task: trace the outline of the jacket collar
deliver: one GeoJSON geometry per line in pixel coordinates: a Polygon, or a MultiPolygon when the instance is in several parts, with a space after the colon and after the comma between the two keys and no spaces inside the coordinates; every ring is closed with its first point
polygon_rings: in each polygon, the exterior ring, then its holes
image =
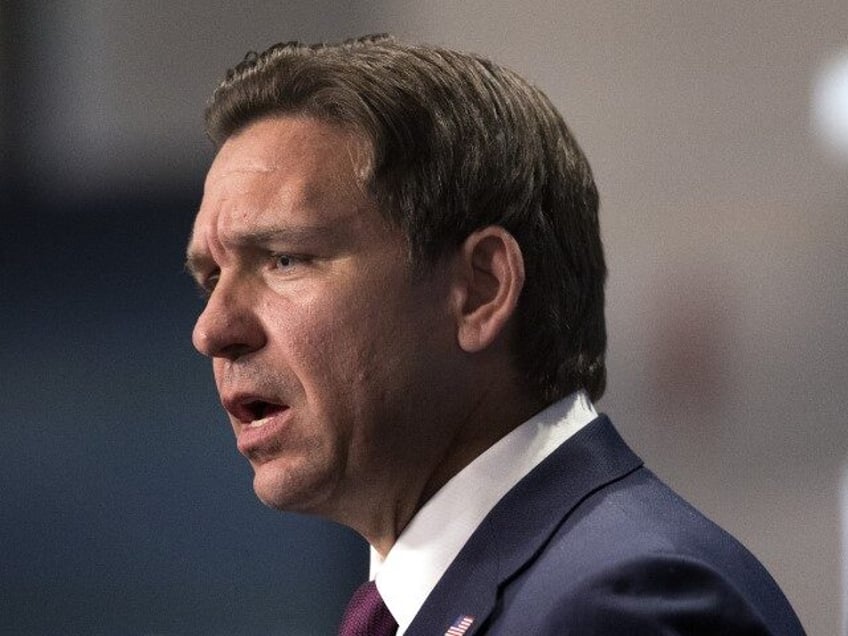
{"type": "Polygon", "coordinates": [[[485,624],[496,603],[500,587],[540,553],[557,529],[581,502],[596,490],[623,477],[640,466],[642,462],[624,442],[606,416],[601,415],[564,443],[524,478],[500,501],[483,521],[460,552],[430,595],[406,632],[406,636],[428,636],[445,633],[456,621],[466,617],[474,618],[464,635],[471,636],[485,624]]]}

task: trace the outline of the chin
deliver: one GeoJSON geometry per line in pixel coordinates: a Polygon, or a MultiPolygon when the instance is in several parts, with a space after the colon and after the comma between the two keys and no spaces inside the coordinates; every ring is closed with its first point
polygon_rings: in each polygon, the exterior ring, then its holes
{"type": "Polygon", "coordinates": [[[274,462],[269,462],[256,468],[253,483],[254,492],[261,502],[272,509],[288,512],[295,512],[307,514],[321,514],[320,510],[325,507],[328,496],[330,480],[325,476],[286,469],[273,466],[274,462]]]}

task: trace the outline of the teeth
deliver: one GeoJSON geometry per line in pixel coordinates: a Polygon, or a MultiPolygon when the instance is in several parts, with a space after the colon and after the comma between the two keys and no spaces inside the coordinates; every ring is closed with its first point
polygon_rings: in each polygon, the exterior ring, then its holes
{"type": "Polygon", "coordinates": [[[266,417],[264,418],[255,420],[247,424],[247,428],[261,428],[270,421],[271,417],[266,417]]]}

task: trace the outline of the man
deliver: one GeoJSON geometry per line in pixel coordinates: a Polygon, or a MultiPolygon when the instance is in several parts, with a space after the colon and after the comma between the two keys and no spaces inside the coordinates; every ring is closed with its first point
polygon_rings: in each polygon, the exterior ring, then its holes
{"type": "Polygon", "coordinates": [[[277,45],[236,65],[214,93],[207,111],[207,130],[217,149],[188,249],[188,267],[209,298],[192,335],[196,348],[212,358],[216,384],[242,451],[255,470],[255,493],[270,507],[331,518],[358,531],[372,545],[372,582],[358,592],[343,623],[342,634],[507,634],[804,633],[794,613],[772,579],[750,553],[655,479],[593,406],[605,388],[604,261],[598,223],[598,198],[588,163],[549,99],[515,74],[477,56],[371,37],[332,46],[277,45]]]}

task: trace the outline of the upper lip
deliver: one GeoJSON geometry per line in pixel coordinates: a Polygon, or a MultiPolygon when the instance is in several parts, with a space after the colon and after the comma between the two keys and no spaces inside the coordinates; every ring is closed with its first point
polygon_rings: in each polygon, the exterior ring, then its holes
{"type": "Polygon", "coordinates": [[[249,423],[263,418],[266,410],[270,407],[284,408],[287,406],[280,402],[266,396],[248,393],[237,393],[222,398],[222,403],[227,412],[242,423],[249,423]]]}

